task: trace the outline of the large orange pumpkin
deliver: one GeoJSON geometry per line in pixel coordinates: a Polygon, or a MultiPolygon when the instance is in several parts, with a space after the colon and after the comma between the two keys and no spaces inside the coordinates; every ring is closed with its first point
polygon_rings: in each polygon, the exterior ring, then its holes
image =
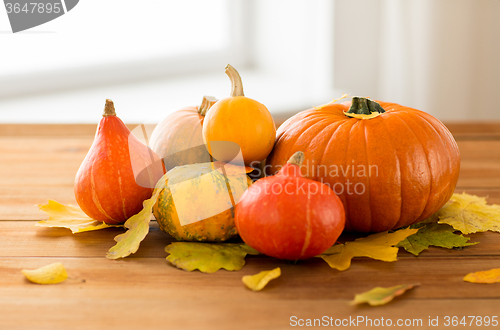
{"type": "Polygon", "coordinates": [[[212,96],[204,96],[201,105],[197,107],[194,106],[186,107],[175,112],[163,119],[155,128],[151,136],[149,143],[151,148],[163,161],[167,171],[177,166],[200,163],[205,163],[213,161],[203,141],[202,128],[206,112],[218,101],[212,96]]]}
{"type": "Polygon", "coordinates": [[[413,224],[426,218],[441,208],[449,199],[453,193],[459,176],[460,158],[458,147],[450,132],[439,120],[424,112],[393,103],[372,101],[365,98],[354,97],[352,102],[338,104],[334,103],[301,112],[287,120],[277,131],[277,140],[274,148],[267,161],[271,175],[276,173],[296,151],[305,151],[305,161],[301,172],[307,177],[328,184],[339,196],[343,203],[346,211],[346,230],[362,232],[379,232],[413,224]]]}

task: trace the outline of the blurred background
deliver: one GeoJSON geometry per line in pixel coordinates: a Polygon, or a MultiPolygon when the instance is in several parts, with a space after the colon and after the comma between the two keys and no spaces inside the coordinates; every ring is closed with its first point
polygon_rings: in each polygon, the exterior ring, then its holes
{"type": "Polygon", "coordinates": [[[223,71],[228,62],[241,73],[246,95],[265,104],[279,121],[302,110],[329,102],[343,93],[394,102],[424,110],[444,121],[488,121],[500,118],[500,0],[144,0],[139,1],[113,0],[84,0],[64,16],[30,30],[12,34],[5,9],[0,9],[0,123],[98,123],[107,97],[114,100],[118,116],[127,123],[155,122],[183,106],[198,105],[205,94],[221,98],[229,96],[230,83],[223,71]]]}

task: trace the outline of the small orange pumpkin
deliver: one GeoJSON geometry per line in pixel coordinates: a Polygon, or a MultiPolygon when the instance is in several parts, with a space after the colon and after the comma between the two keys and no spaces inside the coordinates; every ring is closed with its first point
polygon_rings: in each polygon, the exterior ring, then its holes
{"type": "Polygon", "coordinates": [[[155,128],[151,136],[149,143],[151,148],[163,161],[167,171],[177,166],[200,163],[211,162],[211,157],[204,143],[202,133],[202,128],[206,112],[211,106],[217,102],[216,98],[209,96],[204,96],[201,105],[198,107],[193,106],[184,108],[173,113],[162,120],[155,128]]]}
{"type": "Polygon", "coordinates": [[[268,109],[260,102],[244,96],[241,78],[236,70],[228,64],[225,71],[232,83],[231,97],[221,99],[210,108],[205,117],[203,128],[203,138],[212,156],[219,161],[237,163],[244,163],[249,166],[253,165],[265,159],[272,149],[275,141],[276,131],[274,121],[268,109]],[[243,161],[235,160],[235,157],[238,153],[240,149],[243,161]]]}
{"type": "Polygon", "coordinates": [[[377,102],[364,98],[353,97],[352,102],[338,104],[334,103],[301,112],[287,120],[278,130],[276,144],[267,161],[270,166],[270,173],[276,173],[296,151],[305,151],[305,160],[302,170],[306,177],[328,184],[339,196],[343,203],[346,211],[346,230],[364,232],[379,232],[413,224],[425,219],[442,207],[452,195],[458,180],[460,165],[459,149],[449,130],[438,120],[425,112],[388,102],[377,102]]]}

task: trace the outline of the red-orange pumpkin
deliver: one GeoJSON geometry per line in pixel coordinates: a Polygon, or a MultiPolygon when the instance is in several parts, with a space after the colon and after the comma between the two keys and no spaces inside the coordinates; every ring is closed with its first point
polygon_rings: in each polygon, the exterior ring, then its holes
{"type": "Polygon", "coordinates": [[[96,135],[93,143],[78,171],[75,179],[74,190],[76,199],[80,207],[89,217],[110,224],[124,223],[127,219],[141,210],[143,201],[151,197],[155,185],[164,173],[162,164],[157,156],[133,135],[121,120],[117,117],[112,100],[106,100],[105,111],[97,129],[96,135]]]}
{"type": "Polygon", "coordinates": [[[365,98],[354,97],[352,101],[340,104],[334,103],[301,112],[287,120],[277,131],[277,142],[267,161],[271,173],[275,174],[295,151],[305,151],[305,161],[301,172],[307,177],[328,184],[339,196],[343,203],[346,211],[346,230],[362,232],[378,232],[406,226],[423,220],[441,208],[449,199],[453,193],[459,176],[460,158],[458,147],[452,135],[440,121],[427,113],[393,103],[372,101],[365,98]]]}

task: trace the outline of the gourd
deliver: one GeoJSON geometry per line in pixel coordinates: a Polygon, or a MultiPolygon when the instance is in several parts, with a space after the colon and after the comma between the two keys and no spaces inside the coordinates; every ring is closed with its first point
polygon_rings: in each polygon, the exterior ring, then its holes
{"type": "Polygon", "coordinates": [[[328,184],[338,195],[343,202],[346,212],[346,230],[361,232],[378,232],[410,225],[425,219],[440,209],[452,196],[458,179],[460,167],[460,156],[458,146],[448,129],[437,119],[422,111],[389,102],[376,102],[365,98],[353,97],[352,102],[338,104],[334,103],[301,112],[287,120],[278,130],[276,145],[267,160],[270,174],[276,173],[291,155],[298,150],[304,150],[306,159],[303,168],[303,174],[308,178],[328,184]]]}
{"type": "Polygon", "coordinates": [[[236,207],[235,223],[240,236],[248,245],[266,255],[281,259],[294,260],[310,258],[322,253],[334,244],[344,228],[345,220],[344,208],[341,201],[327,185],[301,177],[300,168],[304,159],[304,153],[299,151],[295,153],[276,175],[258,180],[244,194],[236,207]]]}
{"type": "Polygon", "coordinates": [[[165,179],[165,187],[160,193],[156,203],[153,207],[153,213],[161,229],[176,239],[184,241],[215,242],[221,242],[238,235],[234,223],[234,208],[243,193],[252,183],[251,179],[247,176],[245,167],[217,162],[218,163],[204,163],[179,166],[167,172],[165,179]]]}
{"type": "Polygon", "coordinates": [[[76,199],[81,209],[91,218],[110,224],[119,224],[124,222],[133,215],[141,211],[143,201],[151,197],[155,183],[165,174],[161,161],[154,153],[135,137],[120,119],[116,115],[113,102],[107,99],[103,116],[99,123],[94,141],[80,167],[75,177],[74,190],[76,199]]]}
{"type": "Polygon", "coordinates": [[[211,158],[204,143],[202,133],[202,128],[206,112],[217,100],[213,97],[209,96],[204,96],[201,105],[198,107],[193,106],[184,108],[173,113],[162,120],[155,128],[151,136],[149,143],[151,148],[163,161],[167,171],[175,167],[190,164],[210,162],[211,158]]]}
{"type": "Polygon", "coordinates": [[[268,109],[260,102],[244,96],[242,81],[237,71],[228,64],[225,71],[232,83],[231,96],[220,100],[212,106],[206,114],[202,131],[204,140],[211,155],[217,160],[238,164],[255,165],[266,158],[273,148],[276,132],[274,121],[268,109]]]}

